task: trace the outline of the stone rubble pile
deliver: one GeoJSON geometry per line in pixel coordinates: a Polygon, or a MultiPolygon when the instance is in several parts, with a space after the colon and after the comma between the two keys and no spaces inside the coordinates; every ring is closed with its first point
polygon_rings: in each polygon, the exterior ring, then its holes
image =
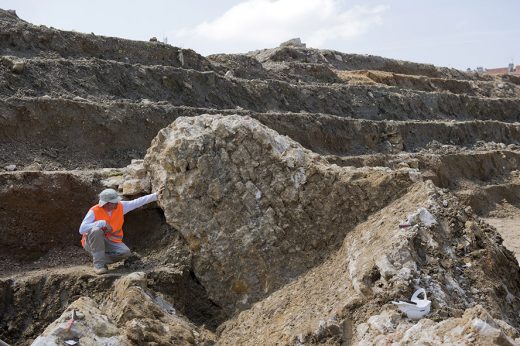
{"type": "Polygon", "coordinates": [[[214,343],[214,335],[202,327],[197,327],[181,314],[176,311],[161,295],[151,290],[147,286],[148,276],[143,272],[135,272],[121,278],[114,283],[112,293],[101,303],[87,297],[81,297],[71,304],[56,321],[49,325],[41,335],[33,342],[32,346],[62,345],[67,341],[73,341],[84,346],[97,346],[136,345],[151,342],[164,345],[169,344],[192,344],[209,345],[214,343]],[[76,317],[72,323],[73,310],[76,317]]]}

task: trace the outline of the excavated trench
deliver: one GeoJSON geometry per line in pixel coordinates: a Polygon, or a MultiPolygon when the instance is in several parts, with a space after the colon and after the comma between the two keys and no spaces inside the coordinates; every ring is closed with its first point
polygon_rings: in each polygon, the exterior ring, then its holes
{"type": "Polygon", "coordinates": [[[125,219],[125,242],[139,257],[133,258],[124,265],[116,265],[108,276],[94,276],[91,270],[89,258],[79,244],[80,237],[76,230],[88,208],[96,202],[97,193],[103,188],[101,180],[115,174],[118,170],[97,170],[99,171],[17,172],[0,174],[0,216],[3,222],[0,232],[0,317],[0,339],[16,344],[22,344],[41,333],[45,327],[57,318],[69,304],[81,296],[87,296],[102,304],[110,294],[117,279],[135,270],[146,271],[148,288],[153,292],[158,292],[177,310],[194,323],[213,330],[227,317],[219,306],[213,303],[191,270],[190,255],[186,244],[178,232],[166,224],[162,210],[153,205],[131,212],[125,219]]]}
{"type": "MultiPolygon", "coordinates": [[[[75,232],[85,212],[96,200],[96,194],[104,187],[102,182],[122,175],[120,169],[101,169],[89,171],[33,171],[5,172],[0,174],[0,216],[4,221],[0,235],[2,266],[0,315],[4,316],[0,326],[0,339],[22,344],[22,340],[37,336],[46,326],[57,318],[71,302],[86,293],[101,304],[109,295],[115,280],[133,270],[146,270],[149,290],[160,294],[176,309],[196,324],[214,330],[229,317],[221,308],[212,301],[191,270],[189,250],[182,237],[165,222],[162,210],[154,206],[143,208],[128,215],[125,224],[126,244],[142,258],[128,267],[117,267],[113,274],[97,278],[88,271],[88,258],[79,246],[79,236],[75,232]],[[26,272],[26,277],[15,276],[13,272],[26,272]],[[61,268],[54,272],[47,270],[51,267],[61,268]],[[19,242],[22,234],[25,241],[19,242]]],[[[516,124],[498,124],[496,131],[485,122],[480,125],[460,123],[450,126],[450,131],[459,132],[456,153],[442,153],[443,150],[453,150],[454,146],[447,148],[434,147],[430,152],[408,152],[377,154],[357,156],[328,156],[330,162],[346,166],[386,166],[396,168],[403,164],[418,168],[438,186],[459,192],[459,196],[479,214],[485,216],[504,200],[513,205],[520,206],[518,198],[520,184],[511,183],[511,174],[517,169],[520,157],[516,151],[501,150],[464,152],[462,144],[473,145],[479,137],[478,128],[493,138],[501,138],[503,142],[516,145],[516,124]]],[[[439,130],[428,131],[421,123],[388,124],[384,123],[302,115],[297,117],[299,126],[287,127],[289,117],[284,118],[283,114],[254,114],[260,120],[296,137],[308,147],[326,152],[367,150],[383,145],[392,136],[400,139],[394,143],[409,143],[401,147],[428,147],[428,138],[442,140],[445,127],[438,124],[439,130]],[[305,125],[310,119],[321,126],[305,125]],[[313,133],[318,127],[321,135],[313,133]],[[420,128],[422,136],[416,133],[420,128]]],[[[69,157],[62,155],[53,160],[63,162],[69,157]]],[[[130,149],[140,150],[138,141],[130,149]]],[[[197,110],[187,109],[187,114],[191,115],[197,110]]],[[[452,137],[445,135],[446,143],[452,137]]]]}
{"type": "Polygon", "coordinates": [[[506,202],[513,206],[520,207],[519,191],[520,187],[520,173],[518,169],[520,162],[520,155],[517,151],[502,149],[505,145],[500,146],[494,145],[497,149],[472,150],[451,146],[422,153],[404,153],[367,155],[347,157],[328,156],[329,162],[344,166],[362,167],[367,166],[387,166],[395,169],[401,167],[411,167],[419,169],[425,179],[430,179],[436,186],[453,191],[480,216],[485,217],[501,203],[506,202]]]}
{"type": "MultiPolygon", "coordinates": [[[[3,317],[0,326],[0,339],[19,344],[40,334],[46,326],[56,319],[72,301],[86,294],[101,305],[110,294],[115,280],[132,271],[144,269],[147,273],[147,286],[150,291],[159,294],[193,323],[214,330],[229,317],[209,296],[191,270],[189,249],[180,235],[166,224],[162,210],[154,206],[143,208],[128,215],[125,222],[126,242],[141,258],[127,267],[119,266],[108,276],[96,277],[90,272],[88,258],[79,246],[79,236],[75,233],[85,212],[96,200],[96,194],[104,187],[102,183],[122,175],[120,169],[102,169],[89,171],[33,171],[5,172],[0,174],[0,216],[4,221],[0,235],[3,277],[0,281],[0,313],[3,317]],[[25,241],[19,242],[22,234],[25,241]],[[59,268],[52,272],[51,267],[59,268]]],[[[447,154],[437,147],[431,152],[403,152],[396,154],[371,154],[360,156],[330,156],[328,161],[345,166],[387,166],[396,168],[401,164],[417,167],[438,186],[456,191],[477,214],[484,216],[505,200],[512,205],[519,206],[520,184],[515,185],[511,178],[518,166],[520,158],[517,152],[505,150],[466,152],[459,146],[456,153],[447,154]]],[[[351,139],[365,138],[365,142],[355,145],[337,140],[309,143],[314,136],[307,133],[304,119],[310,118],[303,115],[299,119],[301,128],[286,128],[311,148],[319,147],[326,152],[338,151],[336,144],[345,148],[366,147],[370,141],[381,143],[388,138],[388,127],[382,123],[348,120],[345,128],[352,132],[351,139]],[[368,135],[355,136],[355,128],[368,135]],[[378,134],[380,139],[371,138],[370,134],[378,134]]],[[[316,120],[321,124],[322,138],[332,138],[338,133],[347,133],[333,126],[323,125],[327,117],[316,120]]],[[[497,135],[502,134],[504,141],[515,143],[516,126],[508,127],[496,131],[497,135]]],[[[256,115],[266,123],[276,124],[283,131],[286,121],[277,121],[282,115],[256,115]]],[[[458,136],[460,143],[473,143],[478,136],[474,134],[465,139],[458,136]]],[[[458,130],[465,134],[465,124],[461,123],[458,130]]],[[[67,160],[66,155],[55,160],[67,160]]],[[[433,132],[432,138],[441,138],[433,132]]]]}
{"type": "Polygon", "coordinates": [[[101,188],[95,173],[63,172],[24,172],[0,173],[0,217],[3,221],[0,234],[0,252],[4,260],[11,258],[24,261],[34,261],[53,248],[77,245],[78,241],[78,235],[70,230],[78,228],[83,213],[87,211],[96,197],[96,191],[101,188]]]}

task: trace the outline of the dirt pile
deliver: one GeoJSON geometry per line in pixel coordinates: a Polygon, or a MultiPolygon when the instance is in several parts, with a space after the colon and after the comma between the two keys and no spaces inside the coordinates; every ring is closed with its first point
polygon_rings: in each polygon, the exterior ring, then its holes
{"type": "Polygon", "coordinates": [[[513,254],[502,246],[517,250],[520,201],[520,80],[511,76],[488,76],[412,62],[309,48],[300,42],[243,54],[202,56],[194,52],[158,42],[140,42],[60,30],[29,24],[8,11],[0,10],[0,319],[0,339],[25,346],[40,336],[38,343],[62,344],[68,337],[86,344],[352,344],[401,343],[510,344],[518,340],[519,268],[513,254]],[[136,255],[124,264],[112,265],[108,276],[94,277],[76,231],[100,189],[112,186],[130,199],[166,182],[166,196],[159,202],[128,214],[125,220],[125,241],[136,255]],[[418,322],[406,319],[390,301],[408,299],[418,286],[425,288],[432,303],[430,315],[418,322]],[[75,308],[81,316],[68,332],[63,329],[75,308]],[[485,219],[505,233],[503,239],[485,219]],[[435,220],[434,224],[421,219],[421,215],[435,220]]]}

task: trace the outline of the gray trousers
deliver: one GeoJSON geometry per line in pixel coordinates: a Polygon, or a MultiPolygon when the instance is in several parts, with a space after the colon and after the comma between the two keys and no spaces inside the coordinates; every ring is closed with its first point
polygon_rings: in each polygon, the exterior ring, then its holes
{"type": "Polygon", "coordinates": [[[108,264],[117,262],[125,259],[129,257],[131,253],[130,249],[123,243],[119,243],[113,242],[105,238],[103,230],[97,227],[93,227],[88,233],[84,249],[92,255],[93,263],[96,268],[101,268],[108,264]]]}

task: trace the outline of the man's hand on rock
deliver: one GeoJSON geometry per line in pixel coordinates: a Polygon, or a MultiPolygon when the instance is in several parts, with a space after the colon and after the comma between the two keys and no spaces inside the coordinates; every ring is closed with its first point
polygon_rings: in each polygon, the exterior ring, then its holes
{"type": "Polygon", "coordinates": [[[157,191],[156,193],[158,198],[161,198],[164,191],[164,185],[161,185],[157,191]]]}
{"type": "Polygon", "coordinates": [[[101,225],[101,229],[102,229],[104,233],[107,233],[112,231],[112,228],[109,223],[103,220],[105,224],[101,225]]]}

